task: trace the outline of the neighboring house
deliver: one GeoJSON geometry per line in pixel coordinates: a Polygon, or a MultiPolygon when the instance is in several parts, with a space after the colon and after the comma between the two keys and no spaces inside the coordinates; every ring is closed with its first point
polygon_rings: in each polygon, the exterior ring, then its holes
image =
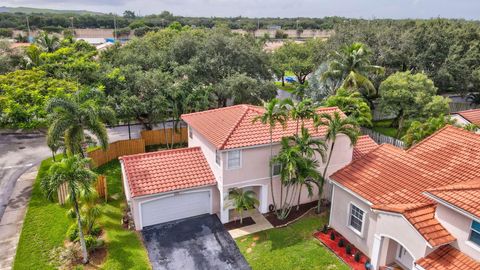
{"type": "MultiPolygon", "coordinates": [[[[182,119],[188,124],[188,148],[133,155],[120,158],[125,192],[137,230],[150,225],[207,213],[217,214],[223,223],[231,221],[231,208],[226,207],[229,191],[235,188],[249,189],[255,192],[259,201],[258,212],[265,213],[271,211],[272,197],[272,189],[278,201],[280,193],[279,165],[273,166],[274,182],[273,187],[270,187],[270,145],[269,126],[252,120],[263,113],[263,108],[249,105],[237,105],[229,107],[182,115],[182,119]]],[[[353,149],[349,139],[344,135],[338,135],[328,171],[328,175],[350,163],[352,159],[353,149]]],[[[273,155],[278,154],[281,137],[293,135],[296,129],[296,121],[290,120],[284,129],[278,123],[273,132],[273,155]]],[[[326,127],[315,128],[312,121],[306,121],[305,125],[313,137],[322,138],[326,132],[326,127]]],[[[318,195],[315,189],[313,197],[309,197],[305,187],[302,191],[301,204],[317,200],[318,195]]],[[[334,113],[339,108],[321,108],[319,112],[334,113]]],[[[327,197],[332,192],[328,183],[325,193],[327,197]]],[[[323,171],[324,166],[320,166],[319,170],[323,171]]]]}
{"type": "Polygon", "coordinates": [[[456,123],[463,126],[465,125],[472,124],[479,126],[480,126],[480,109],[470,109],[472,110],[468,110],[456,112],[451,114],[451,117],[456,120],[456,123]]]}
{"type": "Polygon", "coordinates": [[[447,126],[406,151],[387,144],[380,145],[362,156],[355,158],[352,163],[331,175],[329,180],[333,185],[330,225],[371,258],[371,262],[375,269],[385,266],[399,266],[405,269],[429,270],[434,269],[450,270],[457,269],[480,269],[480,184],[480,135],[451,126],[447,126]]]}

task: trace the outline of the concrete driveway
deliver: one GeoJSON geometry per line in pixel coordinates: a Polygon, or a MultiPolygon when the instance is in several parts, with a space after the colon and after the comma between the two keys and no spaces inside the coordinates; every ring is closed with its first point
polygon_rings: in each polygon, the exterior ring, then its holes
{"type": "Polygon", "coordinates": [[[154,270],[204,270],[212,270],[216,269],[223,270],[233,269],[238,270],[251,269],[236,245],[236,243],[225,229],[216,215],[203,215],[201,216],[155,225],[144,228],[142,232],[145,245],[148,251],[150,261],[154,270]]]}

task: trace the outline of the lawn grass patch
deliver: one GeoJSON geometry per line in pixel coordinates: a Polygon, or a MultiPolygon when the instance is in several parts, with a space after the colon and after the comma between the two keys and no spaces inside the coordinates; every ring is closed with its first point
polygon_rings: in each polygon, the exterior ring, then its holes
{"type": "Polygon", "coordinates": [[[272,229],[236,239],[237,244],[253,270],[260,269],[264,270],[301,269],[350,269],[345,264],[313,237],[313,233],[327,223],[327,217],[311,214],[286,227],[272,229]]]}
{"type": "Polygon", "coordinates": [[[378,121],[374,121],[373,123],[373,127],[372,129],[377,132],[390,137],[394,137],[394,139],[397,135],[397,129],[393,127],[392,128],[392,124],[393,120],[380,120],[378,121]]]}
{"type": "Polygon", "coordinates": [[[297,84],[285,82],[285,84],[283,87],[282,82],[275,82],[275,84],[277,88],[285,91],[291,93],[297,88],[297,84]]]}
{"type": "MultiPolygon", "coordinates": [[[[50,250],[63,245],[67,229],[72,222],[66,215],[68,208],[49,201],[45,198],[40,188],[40,180],[47,172],[52,162],[52,158],[42,161],[33,189],[22,231],[15,259],[14,269],[56,269],[49,264],[50,250]]],[[[108,188],[109,198],[108,202],[101,204],[102,215],[99,221],[100,226],[106,231],[107,258],[101,269],[151,269],[147,253],[136,232],[123,229],[121,222],[123,210],[126,205],[122,189],[120,162],[116,160],[94,170],[98,173],[106,175],[108,188]]]]}

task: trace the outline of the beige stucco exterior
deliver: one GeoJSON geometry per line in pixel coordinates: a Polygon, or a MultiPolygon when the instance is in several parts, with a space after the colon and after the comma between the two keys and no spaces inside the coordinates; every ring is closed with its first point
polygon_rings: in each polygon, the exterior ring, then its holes
{"type": "MultiPolygon", "coordinates": [[[[388,212],[378,211],[373,211],[369,202],[339,185],[334,184],[330,220],[330,226],[341,234],[359,249],[370,257],[374,266],[377,267],[396,262],[395,253],[399,244],[406,249],[413,259],[413,261],[425,256],[432,251],[427,242],[419,233],[402,215],[388,212]],[[350,211],[351,203],[365,212],[362,232],[358,232],[349,226],[350,211]]],[[[408,265],[409,269],[413,269],[413,265],[408,265]]]]}
{"type": "Polygon", "coordinates": [[[472,258],[477,258],[478,261],[480,261],[480,247],[474,243],[468,240],[470,235],[472,221],[472,217],[467,216],[451,208],[446,206],[439,203],[437,207],[436,213],[436,217],[443,226],[457,239],[452,245],[458,249],[472,258]]]}

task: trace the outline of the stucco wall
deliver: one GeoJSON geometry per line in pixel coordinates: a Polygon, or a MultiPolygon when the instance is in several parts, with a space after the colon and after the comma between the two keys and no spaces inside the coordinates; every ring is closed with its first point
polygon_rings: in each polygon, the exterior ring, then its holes
{"type": "Polygon", "coordinates": [[[363,252],[370,256],[371,254],[373,243],[373,237],[375,233],[376,221],[376,214],[370,211],[370,206],[366,203],[352,195],[338,186],[333,185],[333,194],[331,212],[330,226],[336,230],[351,242],[355,246],[363,252]],[[359,235],[348,227],[350,210],[350,202],[364,211],[366,216],[364,217],[365,222],[363,230],[363,235],[359,235]]]}
{"type": "Polygon", "coordinates": [[[192,133],[193,137],[192,138],[188,137],[188,147],[200,147],[217,181],[221,187],[223,178],[222,172],[221,165],[217,165],[215,161],[216,155],[216,147],[212,144],[194,129],[189,126],[189,130],[192,129],[192,133]]]}
{"type": "Polygon", "coordinates": [[[452,113],[451,118],[456,120],[456,123],[463,126],[463,125],[467,125],[471,123],[470,122],[466,120],[466,119],[461,116],[457,114],[453,114],[452,113]]]}
{"type": "MultiPolygon", "coordinates": [[[[427,247],[427,243],[408,221],[405,220],[403,216],[396,214],[392,214],[385,212],[374,212],[370,210],[370,206],[366,203],[338,186],[334,185],[334,196],[332,202],[330,226],[334,228],[363,252],[372,257],[373,243],[375,234],[387,238],[392,239],[399,243],[407,249],[415,259],[425,256],[430,251],[427,247]],[[366,214],[363,235],[359,235],[354,231],[348,227],[350,206],[350,202],[363,210],[366,214]]],[[[389,241],[384,241],[381,249],[385,249],[389,241]]]]}
{"type": "Polygon", "coordinates": [[[441,223],[457,240],[454,244],[451,244],[461,251],[466,254],[473,258],[475,258],[480,262],[480,246],[477,246],[473,243],[468,241],[472,220],[472,219],[455,211],[454,210],[443,205],[439,204],[436,211],[436,217],[441,223]]]}

